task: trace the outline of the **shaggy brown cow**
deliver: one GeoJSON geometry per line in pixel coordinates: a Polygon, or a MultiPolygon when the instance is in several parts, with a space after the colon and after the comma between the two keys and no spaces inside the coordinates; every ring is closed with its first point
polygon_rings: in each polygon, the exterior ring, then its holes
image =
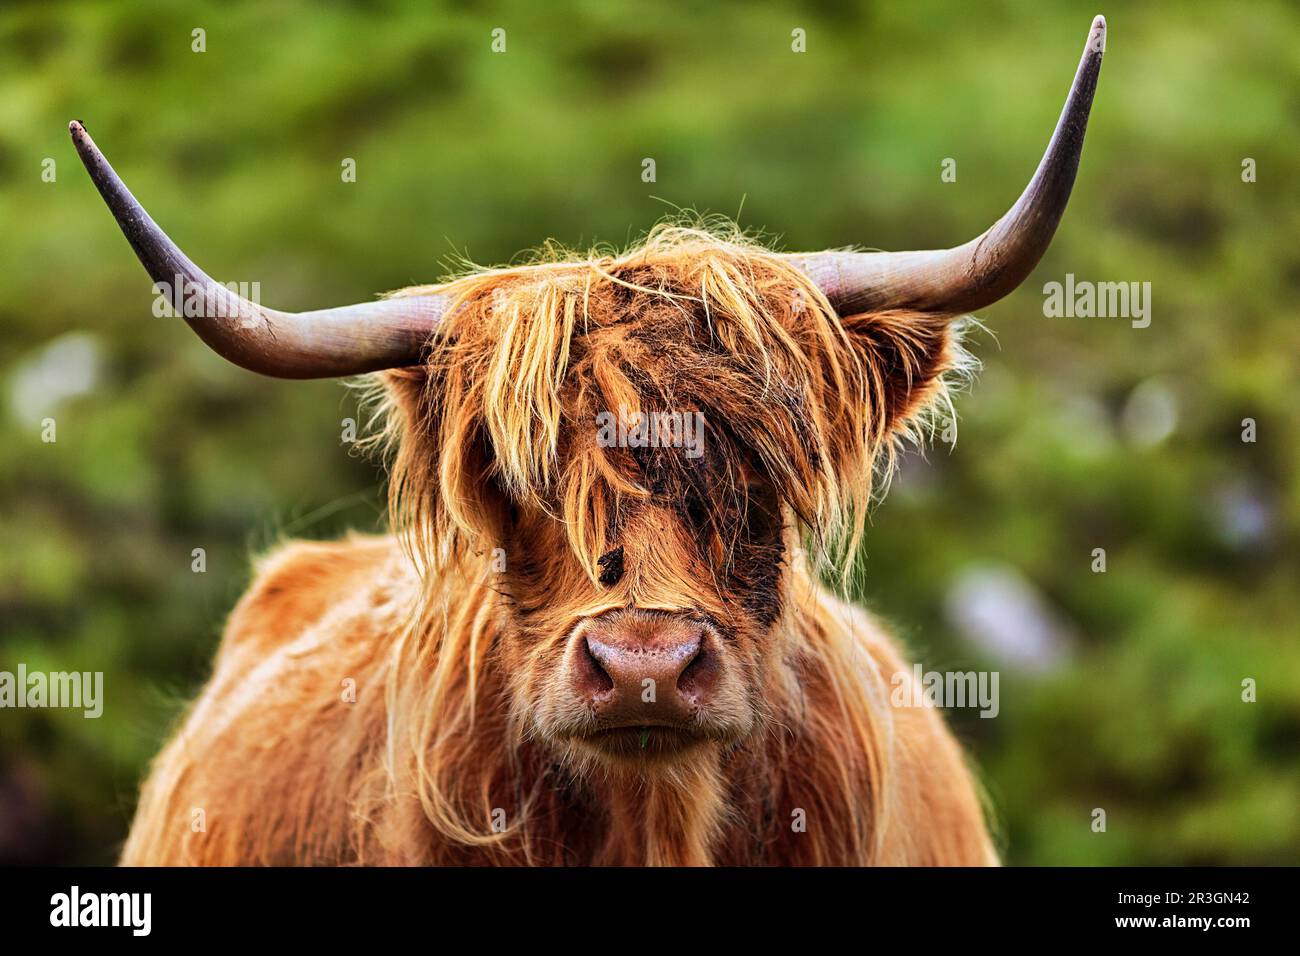
{"type": "Polygon", "coordinates": [[[268,557],[231,618],[209,683],[151,770],[122,859],[127,864],[979,864],[996,862],[974,782],[937,710],[891,706],[890,683],[909,668],[875,620],[824,591],[800,548],[839,568],[859,542],[873,486],[900,435],[915,431],[966,364],[954,320],[1005,295],[1033,269],[1056,228],[1073,182],[1102,53],[1105,23],[1098,17],[1048,152],[1018,203],[984,235],[956,249],[932,252],[775,255],[734,236],[663,227],[632,251],[480,273],[358,306],[297,315],[266,310],[214,284],[154,225],[76,122],[71,133],[88,170],[151,276],[204,306],[184,314],[202,338],[230,360],[263,373],[297,378],[376,372],[395,460],[390,492],[395,535],[287,545],[268,557]],[[652,427],[621,433],[607,414],[658,413],[652,427]]]}

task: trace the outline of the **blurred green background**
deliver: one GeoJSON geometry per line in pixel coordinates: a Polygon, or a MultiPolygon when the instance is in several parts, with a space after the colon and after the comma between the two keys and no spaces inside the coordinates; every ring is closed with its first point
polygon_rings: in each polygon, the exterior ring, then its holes
{"type": "Polygon", "coordinates": [[[1054,246],[1021,291],[980,315],[989,329],[969,342],[986,367],[972,392],[959,397],[960,441],[907,459],[869,534],[859,595],[891,621],[927,669],[995,669],[1001,673],[1001,715],[951,714],[986,783],[1011,864],[1293,863],[1300,859],[1300,433],[1294,407],[1300,339],[1300,9],[1293,3],[743,3],[202,3],[7,3],[0,25],[0,670],[104,670],[105,716],[50,710],[0,710],[0,861],[110,862],[125,834],[140,777],[178,711],[204,680],[224,616],[248,581],[250,556],[285,535],[324,537],[381,526],[380,473],[339,439],[357,399],[336,383],[273,382],[226,365],[177,320],[153,318],[149,284],[80,166],[65,127],[80,118],[155,218],[218,280],[260,280],[263,302],[285,309],[322,308],[439,277],[452,254],[498,264],[552,236],[569,245],[628,241],[679,206],[734,216],[790,250],[857,244],[889,249],[958,244],[990,224],[1028,181],[1060,109],[1093,13],[1108,14],[1110,41],[1076,192],[1054,246]],[[1070,273],[1087,280],[1151,282],[1152,320],[1044,318],[1042,285],[1070,273]],[[1258,703],[1242,703],[1242,679],[1258,681],[1258,703]],[[206,548],[207,573],[191,572],[193,548],[206,548]],[[1091,831],[1093,808],[1107,810],[1107,832],[1091,831]],[[506,53],[490,51],[495,27],[506,28],[506,53]],[[41,442],[44,418],[56,419],[57,442],[41,442]],[[192,52],[192,29],[206,30],[206,53],[192,52]],[[1258,182],[1242,182],[1244,159],[1257,161],[1258,182]],[[957,181],[941,181],[943,159],[956,159],[957,181]],[[806,30],[807,53],[791,51],[794,29],[806,30]],[[645,157],[656,160],[657,182],[641,181],[645,157]],[[1106,549],[1106,573],[1093,573],[1094,548],[1106,549]],[[341,181],[344,159],[356,160],[356,183],[341,181]],[[1242,442],[1244,418],[1256,421],[1257,442],[1242,442]]]}

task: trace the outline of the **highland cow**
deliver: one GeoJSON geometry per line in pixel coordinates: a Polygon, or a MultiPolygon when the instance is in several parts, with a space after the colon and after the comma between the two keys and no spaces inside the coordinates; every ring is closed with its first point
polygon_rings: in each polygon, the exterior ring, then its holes
{"type": "Polygon", "coordinates": [[[993,864],[997,860],[973,776],[937,709],[891,705],[890,681],[912,673],[896,643],[871,616],[835,597],[899,439],[917,435],[969,364],[960,340],[964,316],[1003,297],[1031,272],[1055,232],[1074,180],[1104,45],[1105,22],[1097,18],[1056,131],[1031,182],[1013,208],[982,236],[954,249],[925,252],[774,254],[736,234],[665,225],[625,254],[574,256],[474,274],[364,304],[297,315],[265,309],[212,282],[156,227],[76,122],[70,130],[87,169],[150,275],[206,306],[180,312],[210,347],[249,370],[290,378],[372,374],[391,462],[391,535],[285,545],[267,557],[229,621],[210,680],[146,780],[122,861],[130,864],[993,864]],[[674,415],[698,430],[693,450],[669,427],[674,415]],[[635,424],[601,432],[613,414],[635,424]]]}

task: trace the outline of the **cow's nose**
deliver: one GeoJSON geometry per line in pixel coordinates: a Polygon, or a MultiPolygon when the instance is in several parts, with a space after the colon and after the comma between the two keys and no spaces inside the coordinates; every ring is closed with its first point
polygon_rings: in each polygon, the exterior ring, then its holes
{"type": "Polygon", "coordinates": [[[606,726],[655,725],[673,726],[689,723],[699,708],[707,704],[718,669],[711,631],[697,621],[678,615],[625,611],[594,619],[579,634],[572,667],[574,689],[606,726]]]}

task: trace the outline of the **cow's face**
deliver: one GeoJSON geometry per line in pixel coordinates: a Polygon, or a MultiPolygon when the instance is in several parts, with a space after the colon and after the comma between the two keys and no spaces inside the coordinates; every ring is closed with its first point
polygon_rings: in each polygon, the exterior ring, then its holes
{"type": "Polygon", "coordinates": [[[647,495],[619,504],[592,574],[572,548],[559,510],[515,505],[502,532],[506,567],[501,576],[509,625],[503,635],[516,712],[523,722],[573,757],[652,763],[673,760],[702,745],[735,743],[755,730],[780,637],[779,622],[787,604],[787,571],[796,539],[793,520],[768,479],[722,457],[705,455],[693,462],[663,462],[681,449],[638,450],[625,478],[645,484],[647,495]],[[698,472],[699,485],[684,484],[679,474],[689,468],[698,472]]]}
{"type": "Polygon", "coordinates": [[[448,320],[448,334],[423,371],[394,377],[405,418],[398,484],[437,547],[449,547],[499,594],[493,652],[519,737],[543,740],[571,764],[652,772],[709,748],[730,747],[761,730],[772,689],[792,679],[784,622],[792,610],[792,558],[805,539],[855,541],[869,500],[871,470],[900,426],[934,389],[952,360],[946,318],[891,314],[841,320],[806,278],[774,257],[690,233],[669,235],[623,260],[480,277],[448,320]],[[422,489],[419,475],[437,478],[422,489]]]}

